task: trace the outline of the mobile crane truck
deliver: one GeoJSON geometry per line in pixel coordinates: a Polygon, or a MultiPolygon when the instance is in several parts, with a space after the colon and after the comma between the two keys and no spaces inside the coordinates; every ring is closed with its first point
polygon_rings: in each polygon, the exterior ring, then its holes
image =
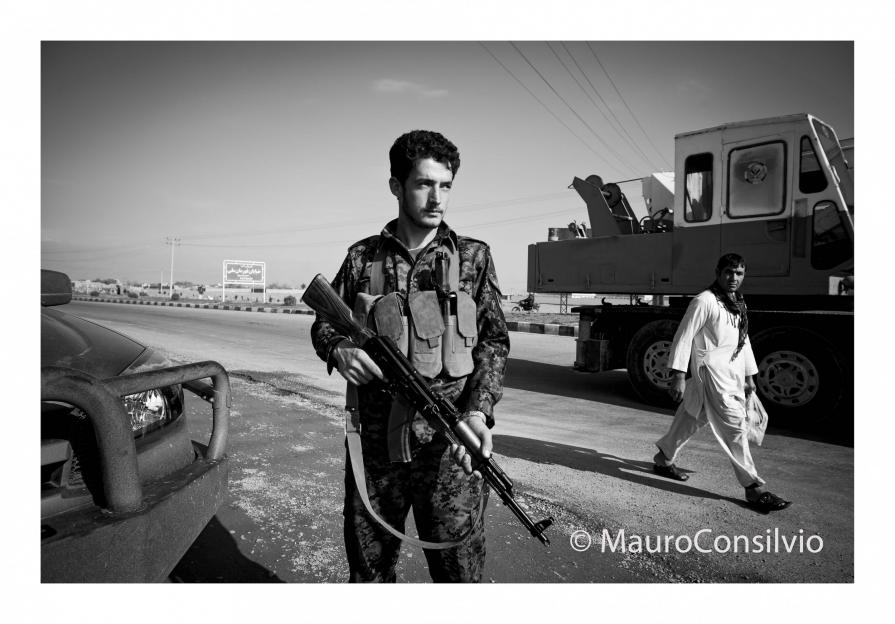
{"type": "Polygon", "coordinates": [[[550,228],[550,240],[528,245],[528,291],[544,293],[587,293],[653,295],[653,305],[597,305],[572,308],[580,314],[574,368],[592,372],[626,368],[634,390],[647,403],[669,407],[670,371],[667,367],[672,339],[691,297],[713,282],[715,261],[724,253],[738,253],[746,259],[747,269],[743,290],[749,308],[750,336],[759,369],[756,379],[759,396],[768,411],[794,425],[808,426],[845,408],[853,395],[854,247],[853,169],[834,130],[815,116],[800,114],[729,124],[675,135],[675,172],[653,174],[641,180],[648,214],[639,220],[617,183],[604,183],[600,176],[575,177],[572,185],[586,203],[591,226],[583,235],[550,228]]]}

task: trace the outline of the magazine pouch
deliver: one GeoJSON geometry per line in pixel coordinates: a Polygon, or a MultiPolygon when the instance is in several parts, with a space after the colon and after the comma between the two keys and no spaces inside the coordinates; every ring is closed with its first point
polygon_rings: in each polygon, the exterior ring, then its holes
{"type": "Polygon", "coordinates": [[[374,329],[378,335],[392,338],[400,351],[406,355],[408,351],[408,319],[402,312],[403,300],[399,292],[393,292],[383,296],[376,302],[372,312],[375,325],[374,329]]]}
{"type": "Polygon", "coordinates": [[[412,322],[411,334],[409,338],[410,348],[409,358],[412,364],[423,377],[434,378],[442,371],[442,352],[441,341],[445,330],[445,326],[439,304],[437,293],[433,291],[419,291],[410,294],[408,303],[412,322]]]}
{"type": "Polygon", "coordinates": [[[476,305],[473,299],[465,292],[457,292],[451,299],[451,313],[446,322],[442,350],[442,358],[445,371],[451,378],[460,378],[468,375],[473,371],[474,365],[472,357],[472,351],[477,341],[476,305]]]}
{"type": "Polygon", "coordinates": [[[352,314],[354,320],[361,326],[366,328],[375,329],[370,312],[382,296],[380,295],[372,295],[364,293],[357,293],[352,314]]]}

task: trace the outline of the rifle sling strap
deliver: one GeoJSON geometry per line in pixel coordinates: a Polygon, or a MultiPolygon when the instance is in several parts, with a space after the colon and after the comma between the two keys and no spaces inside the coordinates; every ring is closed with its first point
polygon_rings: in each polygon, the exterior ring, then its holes
{"type": "Polygon", "coordinates": [[[372,508],[367,490],[360,432],[360,419],[357,404],[357,387],[349,383],[347,392],[348,402],[346,406],[345,427],[349,458],[356,488],[366,510],[370,516],[391,534],[401,540],[424,549],[441,550],[452,548],[461,544],[470,537],[474,528],[481,519],[484,509],[484,483],[476,515],[466,532],[456,541],[438,542],[431,542],[409,536],[397,530],[387,522],[372,508]]]}

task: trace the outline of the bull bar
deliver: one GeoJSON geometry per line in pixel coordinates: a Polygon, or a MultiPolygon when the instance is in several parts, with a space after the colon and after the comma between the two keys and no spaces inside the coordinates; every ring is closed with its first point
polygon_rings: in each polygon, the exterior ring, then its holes
{"type": "Polygon", "coordinates": [[[157,387],[180,384],[211,402],[213,407],[212,430],[205,456],[206,461],[217,461],[224,456],[228,435],[231,400],[229,377],[221,365],[211,360],[197,363],[135,373],[101,380],[84,372],[62,367],[49,366],[41,368],[41,401],[56,401],[74,405],[86,413],[96,432],[104,494],[110,513],[126,513],[139,510],[143,503],[143,495],[138,473],[136,447],[129,419],[120,397],[149,390],[157,387]],[[211,388],[199,381],[206,378],[214,380],[211,388]]]}

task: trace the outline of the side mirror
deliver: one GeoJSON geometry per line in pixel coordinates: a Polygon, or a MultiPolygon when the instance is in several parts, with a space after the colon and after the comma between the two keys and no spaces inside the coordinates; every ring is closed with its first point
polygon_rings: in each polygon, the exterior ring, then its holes
{"type": "Polygon", "coordinates": [[[72,297],[71,281],[68,275],[64,273],[56,271],[41,269],[41,306],[53,306],[66,304],[70,302],[72,297]]]}

